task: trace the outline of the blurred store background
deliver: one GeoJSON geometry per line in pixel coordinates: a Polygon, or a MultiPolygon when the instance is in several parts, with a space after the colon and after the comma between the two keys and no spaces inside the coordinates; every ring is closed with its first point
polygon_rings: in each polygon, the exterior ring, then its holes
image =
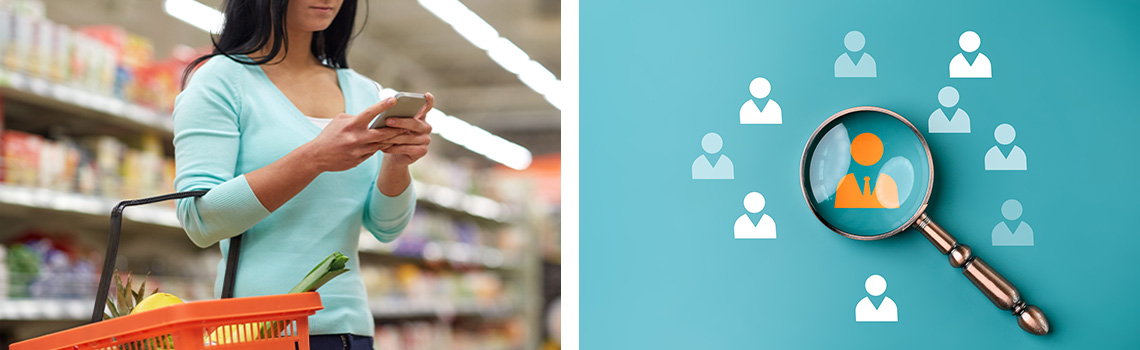
{"type": "MultiPolygon", "coordinates": [[[[420,207],[401,239],[385,245],[362,235],[360,258],[376,326],[377,349],[559,349],[560,232],[559,92],[560,62],[560,0],[362,0],[360,15],[369,17],[349,52],[349,66],[394,91],[432,91],[439,111],[428,116],[436,131],[430,154],[413,167],[420,207]]],[[[0,0],[0,344],[5,345],[83,324],[90,312],[106,240],[110,208],[120,200],[171,192],[174,173],[170,113],[184,64],[210,46],[209,31],[222,0],[0,0]]],[[[180,229],[170,202],[127,210],[117,268],[147,279],[147,284],[189,300],[211,299],[219,248],[197,249],[180,229]]]]}

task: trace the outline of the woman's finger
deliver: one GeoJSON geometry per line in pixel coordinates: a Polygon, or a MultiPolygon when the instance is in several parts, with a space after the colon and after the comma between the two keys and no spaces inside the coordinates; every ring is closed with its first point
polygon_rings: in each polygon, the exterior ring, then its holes
{"type": "Polygon", "coordinates": [[[394,144],[393,143],[385,142],[380,143],[369,144],[368,146],[369,148],[375,151],[383,151],[390,147],[394,146],[394,144]]]}
{"type": "Polygon", "coordinates": [[[426,92],[425,95],[426,102],[414,119],[418,119],[422,121],[426,119],[426,115],[434,106],[434,95],[429,92],[426,92]]]}
{"type": "Polygon", "coordinates": [[[356,117],[353,121],[355,125],[360,125],[367,127],[369,122],[370,122],[378,115],[382,112],[392,107],[395,103],[397,99],[390,97],[366,108],[356,116],[356,117]]]}
{"type": "Polygon", "coordinates": [[[420,118],[389,118],[386,122],[387,126],[394,128],[397,128],[409,130],[415,133],[431,133],[431,126],[420,118]]]}
{"type": "Polygon", "coordinates": [[[362,142],[366,144],[374,144],[384,142],[395,137],[405,134],[406,130],[398,128],[381,128],[379,129],[368,129],[364,131],[364,135],[361,139],[362,142]]]}
{"type": "Polygon", "coordinates": [[[394,145],[383,152],[389,154],[404,154],[410,156],[415,159],[421,157],[427,153],[428,147],[425,145],[394,145]]]}
{"type": "Polygon", "coordinates": [[[430,134],[408,134],[406,135],[400,135],[384,141],[384,143],[399,145],[426,145],[430,143],[431,139],[430,134]]]}

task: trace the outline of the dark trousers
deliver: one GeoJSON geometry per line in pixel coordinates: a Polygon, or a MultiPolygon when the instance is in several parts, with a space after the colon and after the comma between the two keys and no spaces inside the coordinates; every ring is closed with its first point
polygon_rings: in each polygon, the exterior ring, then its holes
{"type": "Polygon", "coordinates": [[[348,334],[334,334],[330,335],[318,335],[310,336],[310,350],[373,350],[373,338],[371,337],[348,334]]]}

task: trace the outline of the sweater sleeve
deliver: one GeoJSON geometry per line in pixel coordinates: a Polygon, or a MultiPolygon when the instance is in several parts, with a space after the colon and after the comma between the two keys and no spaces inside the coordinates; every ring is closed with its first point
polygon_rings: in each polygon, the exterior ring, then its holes
{"type": "Polygon", "coordinates": [[[191,240],[199,247],[207,247],[221,240],[235,236],[252,227],[271,214],[257,198],[243,175],[235,174],[240,145],[239,115],[241,106],[239,84],[233,79],[239,79],[241,75],[223,71],[227,57],[217,56],[200,67],[181,94],[176,98],[173,116],[176,172],[175,187],[177,191],[209,190],[203,197],[178,199],[177,214],[179,221],[191,240]]]}
{"type": "Polygon", "coordinates": [[[382,242],[390,242],[396,239],[408,224],[414,212],[415,206],[415,190],[412,182],[402,193],[394,197],[390,197],[380,192],[374,179],[372,183],[368,199],[365,203],[363,225],[372,235],[382,242]]]}

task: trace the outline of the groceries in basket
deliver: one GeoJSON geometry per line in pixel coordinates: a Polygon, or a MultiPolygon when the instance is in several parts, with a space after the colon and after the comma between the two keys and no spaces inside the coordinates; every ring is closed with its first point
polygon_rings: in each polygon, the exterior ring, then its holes
{"type": "MultiPolygon", "coordinates": [[[[110,296],[107,302],[109,312],[104,314],[104,320],[183,303],[181,299],[171,294],[158,292],[157,288],[147,295],[145,278],[137,290],[133,286],[132,277],[128,274],[124,284],[116,271],[114,275],[116,289],[113,300],[110,296]]],[[[206,337],[205,342],[210,345],[227,344],[262,339],[284,331],[288,326],[284,320],[219,326],[206,337]]],[[[334,252],[324,259],[307,274],[289,293],[301,293],[315,291],[332,279],[348,271],[346,264],[349,258],[339,252],[334,252]]],[[[171,345],[165,349],[173,349],[171,345]]]]}

